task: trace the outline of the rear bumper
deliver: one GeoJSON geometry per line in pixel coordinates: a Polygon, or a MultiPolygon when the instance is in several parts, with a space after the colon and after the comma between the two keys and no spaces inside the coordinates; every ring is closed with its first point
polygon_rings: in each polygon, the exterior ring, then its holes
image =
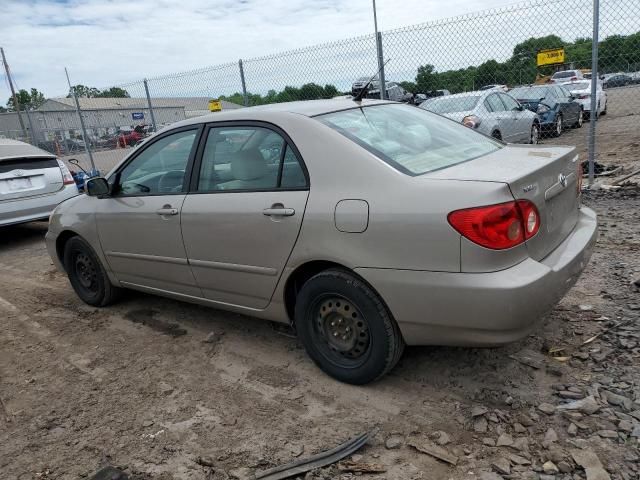
{"type": "Polygon", "coordinates": [[[397,322],[408,345],[494,346],[515,341],[527,335],[536,325],[543,315],[553,308],[556,304],[575,283],[588,262],[597,238],[597,221],[595,213],[587,208],[582,208],[576,226],[569,236],[550,254],[540,262],[529,259],[502,271],[487,273],[454,273],[360,268],[355,270],[376,289],[385,301],[397,322]]]}
{"type": "Polygon", "coordinates": [[[5,226],[33,221],[48,218],[57,205],[68,199],[78,195],[78,190],[74,183],[71,185],[66,185],[60,190],[54,193],[33,197],[8,201],[0,203],[0,226],[5,226]]]}

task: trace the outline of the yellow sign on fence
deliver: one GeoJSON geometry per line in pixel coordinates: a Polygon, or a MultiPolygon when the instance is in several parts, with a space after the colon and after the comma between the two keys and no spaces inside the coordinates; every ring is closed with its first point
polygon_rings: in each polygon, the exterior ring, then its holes
{"type": "Polygon", "coordinates": [[[561,64],[565,62],[565,53],[564,48],[559,48],[553,49],[542,50],[538,52],[537,57],[537,66],[551,65],[556,64],[561,64]]]}
{"type": "Polygon", "coordinates": [[[220,101],[218,100],[209,100],[208,106],[210,111],[213,112],[221,111],[222,109],[222,105],[220,101]]]}

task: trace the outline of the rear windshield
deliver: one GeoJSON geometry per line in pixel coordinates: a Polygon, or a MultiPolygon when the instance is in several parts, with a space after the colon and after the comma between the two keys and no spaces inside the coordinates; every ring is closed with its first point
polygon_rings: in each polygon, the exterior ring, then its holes
{"type": "Polygon", "coordinates": [[[14,158],[12,159],[0,159],[0,174],[9,172],[15,170],[30,170],[52,168],[59,168],[56,158],[14,158]]]}
{"type": "Polygon", "coordinates": [[[431,99],[420,105],[420,108],[426,109],[433,112],[441,114],[459,112],[466,112],[474,109],[478,103],[480,96],[465,96],[463,97],[444,97],[431,99]]]}
{"type": "Polygon", "coordinates": [[[522,87],[520,88],[515,88],[508,93],[513,97],[517,99],[536,99],[545,98],[548,93],[548,87],[522,87]]]}
{"type": "Polygon", "coordinates": [[[575,71],[565,71],[561,72],[557,72],[551,77],[555,79],[558,78],[568,78],[577,76],[577,72],[575,71]]]}
{"type": "Polygon", "coordinates": [[[590,82],[575,82],[577,83],[567,84],[569,85],[564,85],[567,89],[571,91],[582,90],[586,90],[590,88],[590,82]]]}
{"type": "Polygon", "coordinates": [[[460,124],[413,106],[394,104],[386,104],[358,108],[321,115],[315,118],[344,135],[398,170],[409,175],[418,175],[455,165],[482,156],[500,149],[503,145],[460,124]]]}

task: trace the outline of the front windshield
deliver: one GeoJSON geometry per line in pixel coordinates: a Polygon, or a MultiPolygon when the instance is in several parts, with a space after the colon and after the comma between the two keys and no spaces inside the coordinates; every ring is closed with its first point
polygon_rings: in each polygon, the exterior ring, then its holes
{"type": "Polygon", "coordinates": [[[536,99],[545,98],[548,93],[548,87],[521,87],[519,88],[515,88],[508,93],[513,97],[517,99],[536,99]]]}
{"type": "Polygon", "coordinates": [[[420,105],[421,108],[440,114],[459,112],[464,112],[472,110],[475,108],[481,96],[469,96],[457,97],[453,97],[446,97],[434,98],[427,101],[420,105]]]}
{"type": "Polygon", "coordinates": [[[347,137],[398,170],[409,175],[419,175],[474,159],[502,148],[503,144],[480,134],[462,125],[421,109],[406,105],[396,104],[386,104],[350,109],[314,117],[347,137]]]}

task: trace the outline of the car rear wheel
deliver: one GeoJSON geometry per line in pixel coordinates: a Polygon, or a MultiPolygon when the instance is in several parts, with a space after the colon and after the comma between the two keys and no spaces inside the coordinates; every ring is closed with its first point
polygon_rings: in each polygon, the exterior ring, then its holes
{"type": "Polygon", "coordinates": [[[580,128],[583,126],[584,118],[583,110],[581,108],[580,110],[575,125],[574,123],[574,128],[580,128]]]}
{"type": "Polygon", "coordinates": [[[80,237],[76,236],[68,240],[64,249],[64,266],[71,284],[78,296],[87,304],[100,307],[109,305],[117,299],[121,290],[111,284],[106,273],[95,252],[87,242],[80,237]]]}
{"type": "Polygon", "coordinates": [[[604,107],[601,113],[599,114],[602,116],[606,115],[607,113],[607,102],[605,101],[604,107]]]}
{"type": "Polygon", "coordinates": [[[540,135],[540,128],[538,124],[534,122],[531,129],[530,144],[535,145],[539,143],[540,135]]]}
{"type": "Polygon", "coordinates": [[[561,135],[564,127],[563,122],[563,118],[561,114],[560,113],[557,117],[554,127],[553,132],[553,136],[558,137],[561,135]]]}
{"type": "Polygon", "coordinates": [[[377,294],[364,282],[346,271],[335,269],[330,269],[317,274],[305,283],[296,298],[295,319],[298,335],[310,357],[325,373],[342,382],[353,384],[365,384],[379,379],[392,369],[401,357],[404,347],[404,341],[396,323],[377,294]]]}
{"type": "Polygon", "coordinates": [[[502,140],[502,136],[500,132],[501,131],[496,130],[492,132],[491,136],[496,139],[501,141],[502,140]]]}

